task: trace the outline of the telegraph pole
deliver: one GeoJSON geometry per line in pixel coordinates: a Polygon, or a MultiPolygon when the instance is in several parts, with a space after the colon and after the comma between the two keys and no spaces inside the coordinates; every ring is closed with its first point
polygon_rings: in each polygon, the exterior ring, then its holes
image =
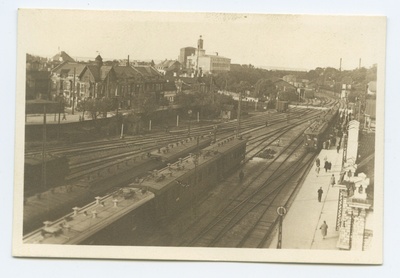
{"type": "Polygon", "coordinates": [[[72,98],[73,99],[72,106],[72,115],[74,115],[75,101],[75,79],[76,73],[76,69],[74,66],[74,74],[73,85],[71,89],[72,89],[72,95],[73,93],[72,98]]]}
{"type": "Polygon", "coordinates": [[[241,110],[241,106],[242,94],[243,93],[239,92],[239,99],[238,108],[237,123],[237,135],[236,133],[237,138],[239,138],[240,130],[240,122],[241,110]]]}
{"type": "Polygon", "coordinates": [[[46,140],[47,136],[46,131],[46,112],[47,114],[46,107],[46,103],[44,103],[43,106],[43,129],[42,148],[42,183],[43,189],[45,189],[47,188],[46,181],[46,140]]]}

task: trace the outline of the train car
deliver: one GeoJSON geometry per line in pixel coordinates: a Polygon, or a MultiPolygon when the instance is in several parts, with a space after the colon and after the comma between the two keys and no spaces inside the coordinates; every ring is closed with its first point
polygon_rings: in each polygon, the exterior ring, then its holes
{"type": "Polygon", "coordinates": [[[304,135],[304,146],[309,150],[315,151],[320,150],[323,146],[324,141],[331,137],[338,117],[338,109],[334,107],[328,111],[325,115],[323,115],[321,119],[315,121],[305,130],[304,135]]]}
{"type": "Polygon", "coordinates": [[[174,164],[170,164],[165,168],[158,171],[154,171],[147,177],[143,180],[133,184],[131,186],[140,188],[151,191],[156,196],[152,202],[153,209],[148,211],[153,211],[156,215],[155,219],[162,221],[173,216],[179,211],[194,203],[201,194],[210,189],[219,181],[240,165],[245,156],[246,144],[247,140],[236,139],[232,137],[216,143],[198,152],[178,161],[174,164]]]}
{"type": "Polygon", "coordinates": [[[232,137],[215,143],[172,164],[160,170],[154,170],[146,177],[103,197],[95,197],[96,201],[80,207],[74,207],[72,212],[56,220],[45,221],[45,226],[24,235],[24,243],[58,244],[123,245],[128,243],[132,245],[141,245],[140,237],[132,237],[132,231],[142,232],[149,228],[153,229],[159,225],[163,225],[164,221],[173,216],[178,212],[189,207],[196,202],[200,195],[213,187],[218,181],[238,167],[245,157],[246,146],[247,140],[236,139],[232,137]],[[96,225],[94,230],[91,225],[96,225]]]}
{"type": "Polygon", "coordinates": [[[24,190],[25,194],[33,194],[47,190],[52,187],[63,185],[65,181],[65,177],[69,174],[69,164],[68,159],[64,156],[53,156],[47,155],[45,161],[45,182],[43,179],[43,160],[42,156],[34,156],[25,158],[24,167],[24,190]]]}

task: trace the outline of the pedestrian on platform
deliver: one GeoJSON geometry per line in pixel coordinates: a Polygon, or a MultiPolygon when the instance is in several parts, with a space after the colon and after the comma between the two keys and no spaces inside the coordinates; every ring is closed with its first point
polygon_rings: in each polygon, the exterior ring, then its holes
{"type": "Polygon", "coordinates": [[[335,178],[333,173],[330,180],[331,187],[332,186],[334,186],[336,182],[335,183],[335,178]]]}
{"type": "Polygon", "coordinates": [[[320,166],[317,166],[315,170],[317,174],[317,178],[318,177],[320,170],[320,166]]]}
{"type": "Polygon", "coordinates": [[[320,160],[318,157],[316,160],[316,166],[319,167],[320,165],[320,160]]]}
{"type": "Polygon", "coordinates": [[[244,177],[244,173],[242,169],[239,174],[239,177],[241,183],[244,177]]]}
{"type": "Polygon", "coordinates": [[[66,115],[66,113],[63,113],[63,117],[62,120],[67,120],[66,115]]]}
{"type": "Polygon", "coordinates": [[[321,226],[320,228],[323,239],[325,239],[326,235],[327,237],[328,224],[327,226],[326,221],[324,221],[324,222],[321,226]]]}
{"type": "Polygon", "coordinates": [[[350,168],[347,174],[349,180],[352,176],[352,172],[350,168]]]}
{"type": "Polygon", "coordinates": [[[327,145],[327,149],[329,150],[331,146],[331,139],[329,139],[327,145]]]}
{"type": "Polygon", "coordinates": [[[340,149],[340,145],[337,145],[337,153],[339,153],[340,149]]]}
{"type": "Polygon", "coordinates": [[[330,172],[332,165],[332,163],[330,162],[328,162],[328,169],[330,172]]]}
{"type": "Polygon", "coordinates": [[[329,162],[327,161],[325,161],[324,166],[325,172],[327,172],[329,166],[329,162]]]}
{"type": "Polygon", "coordinates": [[[320,189],[317,191],[318,195],[318,201],[321,202],[323,191],[321,186],[320,189]]]}

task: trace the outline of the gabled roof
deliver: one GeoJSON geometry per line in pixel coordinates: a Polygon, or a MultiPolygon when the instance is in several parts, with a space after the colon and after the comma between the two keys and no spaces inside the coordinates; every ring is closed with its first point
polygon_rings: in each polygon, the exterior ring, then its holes
{"type": "Polygon", "coordinates": [[[60,61],[60,60],[64,62],[75,62],[75,60],[66,53],[67,52],[62,51],[61,52],[57,54],[54,56],[53,56],[52,60],[55,61],[60,61]]]}
{"type": "Polygon", "coordinates": [[[53,73],[61,74],[62,69],[63,71],[63,73],[72,74],[74,73],[74,69],[75,67],[75,72],[78,77],[82,72],[83,70],[86,66],[86,64],[82,63],[72,63],[66,62],[59,65],[52,70],[53,73]]]}
{"type": "Polygon", "coordinates": [[[168,69],[172,67],[173,68],[179,68],[180,66],[180,65],[179,61],[175,60],[165,60],[155,66],[157,68],[168,69]]]}
{"type": "Polygon", "coordinates": [[[117,79],[121,79],[136,78],[140,78],[141,76],[141,74],[131,66],[115,66],[114,69],[117,79]]]}
{"type": "Polygon", "coordinates": [[[87,65],[87,69],[90,71],[94,78],[96,82],[97,82],[101,81],[100,74],[100,70],[98,66],[94,65],[87,65]]]}
{"type": "Polygon", "coordinates": [[[107,76],[110,71],[113,67],[111,66],[102,66],[100,69],[100,76],[101,80],[104,80],[107,76]]]}
{"type": "Polygon", "coordinates": [[[133,69],[134,69],[142,75],[142,77],[148,78],[148,77],[152,78],[153,77],[158,77],[162,76],[154,67],[148,66],[134,66],[133,69]]]}

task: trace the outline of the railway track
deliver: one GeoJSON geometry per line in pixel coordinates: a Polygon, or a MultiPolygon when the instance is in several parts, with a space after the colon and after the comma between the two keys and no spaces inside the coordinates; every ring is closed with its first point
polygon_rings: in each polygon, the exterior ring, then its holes
{"type": "MultiPolygon", "coordinates": [[[[234,236],[238,231],[231,229],[237,225],[239,220],[244,218],[249,212],[252,218],[256,217],[245,207],[253,207],[254,203],[260,203],[261,201],[256,199],[266,196],[271,189],[270,184],[279,182],[284,177],[288,175],[290,167],[296,163],[299,159],[294,159],[294,156],[298,156],[300,152],[304,152],[302,146],[301,133],[281,151],[273,160],[267,161],[265,167],[258,169],[257,173],[252,173],[251,178],[241,190],[234,193],[229,203],[225,204],[218,214],[213,216],[212,222],[201,221],[193,223],[193,225],[187,229],[182,237],[184,239],[179,246],[221,246],[230,246],[220,240],[226,238],[226,234],[231,232],[234,236]],[[195,237],[192,236],[195,232],[195,237]]],[[[266,142],[265,147],[270,146],[270,142],[266,142]]],[[[266,206],[264,203],[259,206],[266,206]]],[[[289,129],[283,132],[289,132],[289,129]]]]}

